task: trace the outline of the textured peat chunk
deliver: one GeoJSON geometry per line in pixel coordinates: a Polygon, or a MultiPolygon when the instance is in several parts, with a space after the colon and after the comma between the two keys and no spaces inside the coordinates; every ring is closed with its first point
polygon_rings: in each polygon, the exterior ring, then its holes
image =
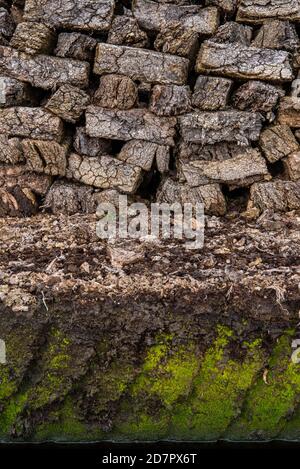
{"type": "Polygon", "coordinates": [[[262,118],[258,113],[227,111],[216,111],[214,112],[197,112],[178,117],[181,135],[184,141],[198,143],[203,145],[208,144],[212,144],[220,142],[238,143],[246,146],[249,142],[258,140],[262,124],[262,118]]]}
{"type": "Polygon", "coordinates": [[[51,182],[50,176],[43,175],[39,175],[32,173],[25,173],[24,166],[4,166],[0,167],[0,216],[19,216],[17,217],[29,216],[37,212],[38,208],[38,201],[36,195],[44,196],[50,188],[51,182]]]}
{"type": "Polygon", "coordinates": [[[11,136],[22,137],[26,137],[49,140],[61,140],[63,133],[63,124],[60,118],[41,108],[19,107],[13,107],[11,108],[0,109],[0,132],[11,136]]]}
{"type": "Polygon", "coordinates": [[[35,23],[23,22],[18,24],[12,38],[11,37],[10,46],[21,51],[25,52],[29,54],[47,54],[52,52],[55,46],[56,40],[56,35],[52,29],[42,23],[35,23]]]}
{"type": "Polygon", "coordinates": [[[150,171],[156,157],[156,162],[159,158],[160,169],[165,169],[166,161],[168,161],[169,155],[169,147],[150,142],[139,140],[132,140],[123,146],[117,158],[129,164],[140,167],[146,171],[150,171]]]}
{"type": "Polygon", "coordinates": [[[207,184],[209,185],[202,186],[195,188],[191,188],[186,184],[182,189],[182,202],[185,203],[185,202],[194,204],[197,203],[198,197],[202,199],[202,203],[204,204],[204,208],[205,214],[210,215],[214,215],[221,216],[225,214],[227,209],[226,205],[226,201],[219,184],[207,184]]]}
{"type": "Polygon", "coordinates": [[[110,141],[105,139],[90,137],[87,135],[84,127],[77,127],[75,136],[73,144],[76,152],[83,155],[94,157],[99,156],[105,154],[109,154],[112,150],[112,146],[110,141]]]}
{"type": "Polygon", "coordinates": [[[157,116],[144,109],[136,109],[123,111],[106,109],[94,106],[89,106],[86,112],[86,130],[88,135],[92,137],[97,137],[109,139],[127,141],[133,139],[151,141],[159,144],[173,146],[175,133],[176,118],[166,118],[157,116]]]}
{"type": "Polygon", "coordinates": [[[149,109],[154,113],[160,116],[174,116],[182,114],[191,111],[191,92],[189,86],[167,85],[155,85],[152,91],[150,105],[149,109]]]}
{"type": "Polygon", "coordinates": [[[249,46],[251,41],[252,35],[252,28],[249,26],[241,25],[235,22],[227,22],[219,27],[216,33],[212,39],[214,42],[221,43],[239,43],[242,45],[249,46]]]}
{"type": "Polygon", "coordinates": [[[293,55],[293,67],[297,69],[299,69],[300,67],[300,50],[296,50],[293,55]]]}
{"type": "Polygon", "coordinates": [[[258,208],[262,211],[266,210],[277,211],[287,211],[300,209],[300,182],[277,180],[279,181],[273,181],[262,183],[257,183],[253,184],[250,190],[250,198],[254,206],[258,208]]]}
{"type": "Polygon", "coordinates": [[[233,14],[237,8],[238,2],[238,0],[205,0],[205,5],[208,6],[215,6],[219,8],[223,11],[228,14],[233,14]]]}
{"type": "Polygon", "coordinates": [[[34,193],[30,189],[26,188],[22,188],[17,185],[11,188],[0,187],[0,217],[28,217],[33,215],[37,213],[39,208],[37,199],[34,193]]]}
{"type": "Polygon", "coordinates": [[[180,175],[186,180],[188,185],[194,187],[211,183],[221,183],[237,187],[249,185],[256,181],[269,178],[268,170],[264,159],[258,150],[249,148],[247,152],[242,152],[242,154],[223,161],[192,161],[188,163],[184,162],[180,165],[180,175]]]}
{"type": "Polygon", "coordinates": [[[0,107],[8,107],[29,104],[32,98],[32,94],[28,85],[17,80],[9,77],[5,77],[1,76],[0,79],[0,107]]]}
{"type": "Polygon", "coordinates": [[[197,52],[199,47],[199,38],[198,34],[193,29],[189,29],[185,27],[180,23],[172,23],[167,27],[161,30],[158,34],[155,40],[154,45],[155,49],[162,52],[176,55],[188,58],[193,58],[197,52]]]}
{"type": "Polygon", "coordinates": [[[170,161],[170,149],[169,147],[164,145],[160,145],[157,150],[156,153],[156,166],[158,171],[162,174],[166,173],[169,171],[170,161]]]}
{"type": "Polygon", "coordinates": [[[71,58],[76,59],[82,61],[87,61],[92,60],[94,56],[94,52],[97,44],[97,40],[93,38],[83,34],[74,32],[75,33],[60,33],[58,37],[57,45],[55,51],[55,55],[59,57],[71,58]]]}
{"type": "Polygon", "coordinates": [[[295,181],[300,179],[300,146],[298,151],[291,154],[286,158],[283,160],[284,166],[288,175],[290,179],[295,181]]]}
{"type": "Polygon", "coordinates": [[[7,46],[9,45],[9,41],[0,33],[0,45],[3,46],[7,46]]]}
{"type": "Polygon", "coordinates": [[[90,100],[89,96],[82,90],[78,88],[74,87],[70,85],[62,85],[54,94],[45,105],[46,109],[57,115],[67,122],[74,123],[79,120],[84,111],[89,104],[90,100]]]}
{"type": "Polygon", "coordinates": [[[202,110],[215,110],[224,109],[228,103],[229,94],[233,84],[232,80],[224,78],[203,76],[199,76],[196,82],[192,98],[192,102],[193,106],[198,108],[202,110]]]}
{"type": "Polygon", "coordinates": [[[274,126],[267,128],[261,133],[260,137],[259,144],[266,158],[272,163],[284,158],[294,152],[299,151],[299,145],[296,140],[290,128],[286,125],[274,125],[274,126]]]}
{"type": "Polygon", "coordinates": [[[146,31],[141,30],[136,19],[125,16],[116,16],[113,21],[109,33],[107,42],[111,44],[118,45],[122,45],[141,48],[147,48],[149,45],[149,41],[146,31]]]}
{"type": "Polygon", "coordinates": [[[105,155],[97,157],[85,157],[75,154],[70,154],[68,162],[68,166],[67,177],[95,187],[104,189],[115,188],[127,193],[134,193],[140,184],[142,177],[142,170],[138,167],[125,164],[115,158],[105,155]]]}
{"type": "Polygon", "coordinates": [[[61,181],[55,181],[46,196],[44,204],[45,208],[50,208],[53,213],[56,214],[62,213],[63,214],[72,215],[76,213],[94,213],[96,210],[96,203],[94,195],[94,189],[88,186],[63,180],[61,181]]]}
{"type": "Polygon", "coordinates": [[[253,80],[246,83],[240,86],[234,94],[232,102],[235,107],[241,110],[253,111],[270,112],[276,105],[280,97],[284,96],[284,91],[280,88],[274,86],[260,81],[253,80]]]}
{"type": "Polygon", "coordinates": [[[176,203],[191,203],[194,205],[197,203],[204,203],[205,214],[218,215],[224,215],[226,212],[226,201],[219,185],[217,184],[212,184],[195,188],[192,188],[186,184],[183,184],[173,180],[170,178],[166,178],[161,184],[158,190],[157,201],[159,203],[167,203],[171,204],[176,203]]]}
{"type": "Polygon", "coordinates": [[[23,161],[23,156],[21,144],[21,140],[14,137],[10,138],[6,135],[0,135],[0,163],[11,164],[15,164],[19,163],[23,161]]]}
{"type": "Polygon", "coordinates": [[[299,0],[280,0],[282,1],[274,0],[242,0],[240,3],[237,14],[237,21],[252,23],[262,23],[269,19],[283,19],[295,21],[300,21],[300,4],[299,0]]]}
{"type": "Polygon", "coordinates": [[[203,8],[196,5],[181,6],[169,4],[162,4],[148,0],[134,0],[133,5],[133,14],[142,28],[148,31],[159,31],[167,26],[170,22],[179,21],[186,27],[193,30],[199,34],[204,35],[212,35],[217,29],[219,22],[219,16],[218,9],[214,7],[203,8]]]}
{"type": "Polygon", "coordinates": [[[73,29],[77,29],[89,31],[107,31],[110,27],[114,10],[114,0],[64,0],[63,2],[60,0],[26,0],[25,6],[24,19],[30,21],[42,22],[58,28],[73,29]]]}
{"type": "Polygon", "coordinates": [[[13,34],[15,28],[15,24],[12,17],[8,12],[6,9],[1,7],[0,10],[0,34],[1,34],[5,37],[11,37],[13,34]]]}
{"type": "Polygon", "coordinates": [[[61,144],[52,141],[24,139],[22,143],[23,154],[26,160],[26,168],[30,171],[47,174],[55,176],[57,175],[64,176],[66,171],[67,159],[67,155],[69,148],[69,143],[67,142],[61,144]]]}
{"type": "Polygon", "coordinates": [[[293,97],[300,98],[300,80],[298,79],[297,79],[293,81],[291,85],[291,96],[293,97]]]}
{"type": "Polygon", "coordinates": [[[294,97],[283,97],[280,102],[278,114],[278,119],[281,124],[285,124],[293,128],[300,128],[300,98],[294,97]]]}
{"type": "Polygon", "coordinates": [[[205,72],[211,72],[218,75],[236,78],[248,78],[280,82],[291,81],[293,77],[293,72],[289,60],[289,56],[288,52],[268,49],[262,49],[243,46],[237,43],[231,44],[220,44],[210,41],[206,41],[202,45],[197,58],[196,65],[196,71],[200,73],[205,72]]]}
{"type": "Polygon", "coordinates": [[[278,49],[282,49],[290,51],[294,51],[300,44],[299,38],[297,34],[296,29],[294,25],[287,21],[271,20],[262,25],[255,39],[253,40],[251,45],[254,47],[263,48],[278,49]]]}
{"type": "Polygon", "coordinates": [[[214,161],[222,161],[233,158],[238,155],[241,155],[248,152],[248,147],[241,146],[233,143],[219,143],[212,145],[204,145],[200,144],[181,141],[177,148],[177,159],[180,161],[184,160],[191,161],[195,160],[214,161]]]}
{"type": "Polygon", "coordinates": [[[97,45],[94,69],[95,74],[113,73],[126,75],[133,79],[148,83],[175,84],[185,84],[187,78],[189,62],[187,59],[173,55],[169,55],[154,51],[122,46],[117,46],[105,43],[101,43],[97,45]]]}
{"type": "Polygon", "coordinates": [[[117,108],[121,110],[129,109],[133,108],[136,103],[138,95],[137,87],[131,78],[121,75],[105,75],[100,78],[100,84],[98,89],[95,94],[93,99],[93,103],[98,106],[112,109],[117,108]]]}
{"type": "Polygon", "coordinates": [[[12,188],[17,185],[23,188],[29,189],[39,195],[44,196],[48,191],[50,187],[52,179],[49,175],[38,174],[32,173],[27,173],[25,165],[16,165],[14,166],[0,166],[0,187],[12,188]]]}
{"type": "Polygon", "coordinates": [[[12,77],[31,84],[32,86],[44,89],[52,89],[62,84],[69,84],[80,87],[87,87],[89,80],[89,64],[87,63],[68,59],[39,55],[33,56],[20,52],[9,47],[0,46],[0,73],[6,75],[6,74],[12,77]]]}

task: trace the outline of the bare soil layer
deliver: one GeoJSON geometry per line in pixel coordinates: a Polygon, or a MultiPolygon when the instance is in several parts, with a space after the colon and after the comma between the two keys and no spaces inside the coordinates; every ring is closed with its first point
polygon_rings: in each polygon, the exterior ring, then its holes
{"type": "Polygon", "coordinates": [[[151,240],[108,243],[97,239],[94,215],[39,215],[25,219],[10,218],[0,219],[0,337],[6,343],[7,363],[0,365],[0,433],[3,441],[33,441],[150,440],[167,439],[204,441],[222,439],[237,440],[300,439],[300,365],[291,361],[293,340],[299,338],[300,282],[300,249],[299,240],[300,214],[294,212],[278,215],[266,212],[256,221],[247,221],[237,213],[226,218],[209,217],[206,221],[204,249],[188,251],[183,243],[151,240]]]}

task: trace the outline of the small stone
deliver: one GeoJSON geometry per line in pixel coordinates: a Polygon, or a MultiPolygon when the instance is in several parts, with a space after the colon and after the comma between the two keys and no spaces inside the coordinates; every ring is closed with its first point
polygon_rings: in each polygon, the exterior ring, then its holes
{"type": "Polygon", "coordinates": [[[145,254],[143,250],[139,250],[133,251],[127,249],[108,246],[108,252],[111,262],[112,266],[116,268],[122,268],[128,265],[135,264],[144,260],[145,254]]]}
{"type": "Polygon", "coordinates": [[[90,272],[90,266],[88,262],[85,262],[81,264],[80,268],[81,272],[89,274],[90,272]]]}

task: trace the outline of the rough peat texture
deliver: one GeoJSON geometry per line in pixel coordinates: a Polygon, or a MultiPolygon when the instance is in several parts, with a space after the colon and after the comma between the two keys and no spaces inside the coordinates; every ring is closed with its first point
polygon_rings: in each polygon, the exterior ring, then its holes
{"type": "MultiPolygon", "coordinates": [[[[198,3],[188,0],[65,0],[0,0],[0,340],[5,342],[6,360],[0,350],[0,439],[6,441],[171,440],[258,440],[283,439],[300,440],[300,373],[295,340],[299,340],[300,266],[300,105],[299,0],[207,0],[198,3]],[[140,240],[118,239],[105,242],[95,231],[106,212],[100,202],[118,208],[120,194],[135,204],[127,211],[129,225],[139,226],[134,213],[147,220],[150,203],[203,205],[205,214],[204,247],[187,251],[187,241],[144,234],[140,240]]],[[[194,230],[202,224],[194,217],[190,227],[194,230]]]]}

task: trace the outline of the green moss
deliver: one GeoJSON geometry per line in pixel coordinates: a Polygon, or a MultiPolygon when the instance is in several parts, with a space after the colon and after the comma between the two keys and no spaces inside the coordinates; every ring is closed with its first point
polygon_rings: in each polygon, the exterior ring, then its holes
{"type": "Polygon", "coordinates": [[[24,327],[21,329],[16,329],[5,337],[7,364],[0,364],[0,401],[7,399],[11,396],[16,393],[24,372],[32,356],[32,344],[35,339],[35,335],[24,327]]]}
{"type": "Polygon", "coordinates": [[[61,394],[64,394],[65,380],[69,378],[67,371],[70,365],[70,358],[69,351],[71,344],[70,340],[64,336],[62,332],[58,330],[52,330],[51,332],[48,346],[45,352],[45,360],[42,364],[41,377],[40,381],[32,391],[29,397],[31,408],[36,409],[48,404],[61,394]]]}
{"type": "Polygon", "coordinates": [[[198,369],[198,360],[194,344],[190,344],[185,346],[173,346],[172,336],[168,335],[160,338],[159,343],[149,349],[139,375],[129,389],[130,398],[123,403],[121,411],[120,421],[117,427],[117,433],[120,433],[127,438],[142,439],[154,439],[161,438],[167,434],[172,408],[175,402],[180,398],[186,397],[189,392],[194,378],[198,369]]]}
{"type": "Polygon", "coordinates": [[[76,441],[87,440],[88,434],[89,434],[87,428],[80,420],[77,414],[72,397],[67,397],[59,410],[51,412],[48,417],[48,422],[43,422],[37,429],[33,438],[33,440],[40,441],[76,441]]]}
{"type": "Polygon", "coordinates": [[[203,440],[214,440],[223,435],[231,421],[238,415],[245,394],[253,382],[254,378],[262,365],[262,354],[260,350],[260,341],[256,341],[250,344],[243,344],[247,349],[247,353],[243,362],[228,358],[226,350],[233,333],[225,327],[218,327],[218,335],[213,346],[207,351],[201,364],[200,371],[193,383],[193,389],[189,398],[176,406],[173,413],[170,435],[177,438],[203,440]]]}
{"type": "Polygon", "coordinates": [[[192,381],[196,374],[198,369],[198,359],[193,345],[188,345],[183,347],[179,347],[176,351],[172,353],[171,344],[160,344],[150,349],[148,353],[140,374],[131,389],[132,395],[136,397],[141,394],[146,394],[160,399],[163,404],[168,408],[181,396],[187,395],[190,389],[192,381]]]}
{"type": "Polygon", "coordinates": [[[26,392],[18,395],[14,397],[12,397],[4,409],[0,416],[0,436],[5,437],[9,436],[10,431],[12,427],[15,423],[18,417],[22,412],[27,401],[28,396],[26,392]]]}
{"type": "Polygon", "coordinates": [[[267,439],[272,438],[279,434],[285,424],[287,416],[292,412],[299,401],[300,395],[300,364],[294,364],[291,360],[291,344],[293,332],[291,331],[280,338],[274,350],[269,362],[269,371],[267,375],[267,385],[263,378],[262,373],[255,385],[251,390],[246,400],[243,413],[229,433],[230,437],[238,439],[247,439],[256,438],[267,439]]]}

